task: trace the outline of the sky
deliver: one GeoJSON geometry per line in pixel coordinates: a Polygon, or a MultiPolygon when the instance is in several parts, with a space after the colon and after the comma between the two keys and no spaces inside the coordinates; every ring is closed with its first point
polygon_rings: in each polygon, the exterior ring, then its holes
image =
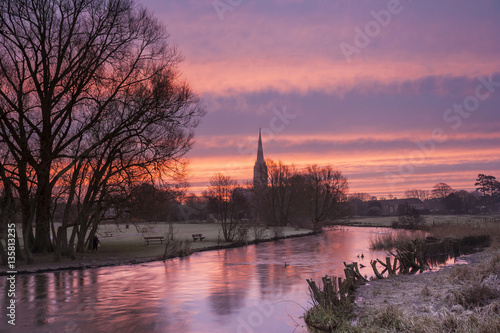
{"type": "Polygon", "coordinates": [[[258,132],[261,127],[265,157],[291,164],[300,170],[311,164],[331,165],[348,177],[350,193],[364,192],[380,198],[392,195],[403,197],[406,189],[431,190],[436,183],[445,182],[455,189],[473,190],[478,173],[489,174],[500,178],[500,7],[500,1],[359,0],[137,0],[164,23],[170,35],[170,41],[182,53],[184,60],[179,68],[182,76],[198,94],[207,113],[195,133],[195,144],[188,154],[190,190],[198,193],[205,189],[211,176],[221,171],[243,183],[252,179],[257,147],[258,132]]]}

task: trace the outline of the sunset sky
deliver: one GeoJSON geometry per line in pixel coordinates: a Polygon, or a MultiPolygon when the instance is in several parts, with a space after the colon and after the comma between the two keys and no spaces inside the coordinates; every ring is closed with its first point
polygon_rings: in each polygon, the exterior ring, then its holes
{"type": "Polygon", "coordinates": [[[197,192],[205,189],[210,176],[217,172],[229,174],[242,182],[251,179],[256,156],[258,129],[262,128],[265,157],[295,165],[299,169],[311,164],[332,165],[348,176],[350,192],[365,192],[381,197],[391,194],[401,197],[407,188],[431,189],[436,182],[445,182],[457,189],[473,190],[478,172],[500,177],[500,1],[428,1],[236,0],[139,0],[165,24],[174,43],[185,58],[179,71],[199,95],[207,112],[196,132],[196,143],[188,155],[191,190],[197,192]]]}

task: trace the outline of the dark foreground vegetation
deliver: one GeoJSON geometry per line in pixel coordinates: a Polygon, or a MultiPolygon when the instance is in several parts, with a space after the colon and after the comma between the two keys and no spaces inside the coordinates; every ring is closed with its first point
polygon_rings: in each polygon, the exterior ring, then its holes
{"type": "MultiPolygon", "coordinates": [[[[178,69],[181,57],[175,47],[169,44],[167,29],[135,0],[13,1],[0,1],[0,149],[2,153],[0,160],[1,218],[0,229],[17,224],[21,226],[22,234],[14,233],[16,261],[33,262],[33,253],[53,253],[57,261],[61,256],[72,257],[90,244],[100,222],[109,212],[110,208],[120,206],[133,185],[154,179],[158,182],[183,174],[184,156],[191,148],[195,129],[204,113],[197,96],[181,78],[178,69]],[[58,202],[66,202],[61,223],[56,231],[53,221],[58,202]]],[[[0,255],[4,264],[7,258],[6,250],[0,241],[0,255]]]]}
{"type": "Polygon", "coordinates": [[[500,251],[498,247],[500,243],[500,221],[496,220],[481,226],[459,226],[451,224],[430,228],[426,234],[400,231],[395,237],[384,236],[385,240],[378,239],[372,240],[372,246],[387,249],[392,255],[385,260],[371,261],[375,276],[369,285],[365,285],[368,280],[359,274],[356,263],[345,265],[345,279],[325,276],[322,280],[322,288],[317,286],[313,280],[308,281],[313,307],[305,313],[305,321],[313,330],[326,332],[500,332],[500,251]],[[451,268],[433,273],[410,276],[410,273],[421,272],[438,261],[482,248],[487,246],[491,247],[483,253],[474,255],[480,258],[477,262],[466,265],[457,265],[451,268]],[[406,299],[407,304],[395,304],[402,298],[406,299]],[[376,266],[384,268],[380,273],[376,266]],[[364,301],[356,301],[356,297],[364,301]]]}

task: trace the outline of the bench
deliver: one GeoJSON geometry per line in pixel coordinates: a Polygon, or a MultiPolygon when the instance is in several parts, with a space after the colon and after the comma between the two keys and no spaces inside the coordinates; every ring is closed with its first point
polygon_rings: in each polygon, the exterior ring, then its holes
{"type": "Polygon", "coordinates": [[[151,236],[147,237],[143,237],[146,242],[148,246],[150,243],[159,242],[161,245],[164,240],[164,237],[162,236],[151,236]]]}
{"type": "Polygon", "coordinates": [[[113,235],[113,233],[111,232],[105,232],[105,237],[112,237],[113,235]]]}
{"type": "Polygon", "coordinates": [[[203,234],[192,234],[193,240],[194,241],[196,241],[198,238],[200,241],[200,242],[204,239],[206,238],[201,235],[203,234]]]}

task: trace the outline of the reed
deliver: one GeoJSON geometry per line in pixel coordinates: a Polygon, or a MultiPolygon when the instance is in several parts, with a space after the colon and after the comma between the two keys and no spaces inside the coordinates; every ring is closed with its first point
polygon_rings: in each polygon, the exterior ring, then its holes
{"type": "Polygon", "coordinates": [[[492,246],[496,247],[500,246],[500,219],[490,219],[486,218],[481,221],[469,221],[460,223],[457,221],[449,221],[445,223],[434,224],[429,226],[428,231],[431,236],[438,238],[451,238],[460,239],[469,236],[489,235],[492,242],[492,246]]]}
{"type": "Polygon", "coordinates": [[[370,250],[384,250],[389,251],[394,249],[403,247],[407,244],[414,240],[421,240],[425,239],[425,232],[421,231],[416,231],[400,230],[395,234],[381,234],[374,237],[370,239],[370,250]]]}

